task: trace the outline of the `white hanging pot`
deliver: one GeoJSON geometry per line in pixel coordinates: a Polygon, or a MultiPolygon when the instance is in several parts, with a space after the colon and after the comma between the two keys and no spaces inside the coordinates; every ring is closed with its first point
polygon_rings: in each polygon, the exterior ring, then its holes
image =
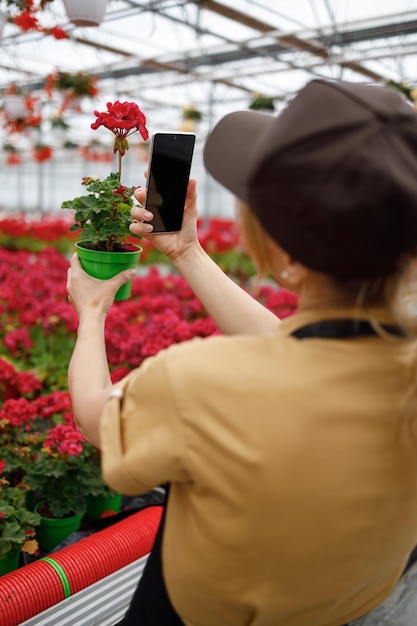
{"type": "Polygon", "coordinates": [[[8,15],[4,12],[0,11],[0,40],[2,39],[3,35],[4,27],[8,20],[8,15]]]}
{"type": "Polygon", "coordinates": [[[74,24],[78,26],[97,26],[102,22],[107,6],[107,0],[64,0],[64,5],[68,18],[74,24]]]}
{"type": "Polygon", "coordinates": [[[22,119],[26,117],[28,113],[25,103],[24,97],[19,95],[7,95],[4,99],[3,105],[3,109],[8,118],[14,120],[18,119],[22,119]]]}

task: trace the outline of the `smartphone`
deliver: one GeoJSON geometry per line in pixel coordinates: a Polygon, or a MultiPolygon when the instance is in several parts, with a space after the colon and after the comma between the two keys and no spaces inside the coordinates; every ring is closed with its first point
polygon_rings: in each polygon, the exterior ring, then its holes
{"type": "Polygon", "coordinates": [[[180,132],[157,132],[152,136],[147,177],[147,193],[145,207],[153,213],[154,217],[150,222],[154,227],[153,233],[168,233],[177,232],[181,229],[186,195],[191,168],[195,142],[196,137],[194,133],[180,132]]]}

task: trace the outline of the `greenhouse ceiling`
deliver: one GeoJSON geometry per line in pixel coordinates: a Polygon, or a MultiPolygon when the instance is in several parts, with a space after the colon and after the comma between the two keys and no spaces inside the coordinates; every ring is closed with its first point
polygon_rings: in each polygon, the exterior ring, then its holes
{"type": "MultiPolygon", "coordinates": [[[[12,84],[39,95],[49,115],[53,116],[60,101],[46,95],[44,89],[48,75],[57,71],[90,73],[98,78],[98,94],[93,98],[83,98],[78,111],[66,111],[74,123],[74,138],[90,132],[84,116],[90,119],[94,109],[104,110],[106,102],[116,100],[135,100],[145,112],[150,126],[160,129],[177,129],[180,125],[183,107],[192,106],[202,112],[201,133],[205,132],[222,115],[232,110],[247,108],[256,93],[273,99],[277,110],[306,82],[316,77],[383,84],[388,81],[413,87],[417,82],[417,1],[403,0],[198,0],[191,1],[159,0],[108,0],[104,19],[98,27],[81,27],[69,22],[62,0],[49,1],[37,14],[40,23],[47,28],[59,26],[67,33],[68,39],[58,39],[40,32],[22,32],[13,22],[6,23],[0,45],[0,100],[12,84]]],[[[0,0],[0,9],[5,8],[8,0],[0,0]]]]}

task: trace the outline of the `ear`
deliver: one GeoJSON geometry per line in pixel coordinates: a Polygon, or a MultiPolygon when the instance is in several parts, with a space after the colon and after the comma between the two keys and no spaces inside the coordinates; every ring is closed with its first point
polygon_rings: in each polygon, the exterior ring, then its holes
{"type": "Polygon", "coordinates": [[[308,269],[294,258],[293,258],[284,250],[267,234],[266,240],[268,263],[271,273],[279,285],[290,290],[298,292],[308,273],[308,269]]]}
{"type": "Polygon", "coordinates": [[[298,292],[301,286],[305,281],[308,271],[306,267],[296,260],[289,256],[285,269],[287,273],[285,281],[288,288],[294,291],[298,292]]]}

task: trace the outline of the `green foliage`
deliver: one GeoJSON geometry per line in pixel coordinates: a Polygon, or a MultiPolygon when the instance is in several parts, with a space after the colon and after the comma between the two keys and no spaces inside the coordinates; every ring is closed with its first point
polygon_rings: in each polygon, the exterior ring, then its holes
{"type": "Polygon", "coordinates": [[[387,80],[385,84],[389,87],[395,89],[404,95],[409,102],[414,103],[416,99],[417,95],[415,87],[410,87],[407,83],[403,82],[397,82],[393,80],[387,80]]]}
{"type": "Polygon", "coordinates": [[[273,97],[268,97],[261,94],[255,94],[249,106],[249,109],[254,110],[267,110],[272,112],[275,111],[275,105],[273,97]]]}
{"type": "Polygon", "coordinates": [[[6,0],[6,3],[7,7],[12,7],[18,9],[18,10],[23,12],[25,10],[26,6],[25,0],[6,0]]]}
{"type": "Polygon", "coordinates": [[[84,178],[83,182],[89,194],[63,202],[61,208],[75,210],[74,223],[69,232],[80,231],[80,241],[89,243],[95,249],[105,251],[121,251],[124,243],[132,234],[128,228],[132,220],[130,211],[134,203],[133,199],[134,187],[125,187],[120,185],[120,173],[112,173],[103,180],[92,178],[84,178]],[[121,190],[123,194],[115,193],[116,190],[121,190]]]}
{"type": "Polygon", "coordinates": [[[38,514],[30,511],[26,508],[26,490],[11,486],[5,479],[0,479],[0,559],[4,558],[12,548],[20,549],[25,543],[27,539],[27,531],[31,531],[34,535],[34,530],[40,523],[40,518],[38,514]]]}
{"type": "Polygon", "coordinates": [[[37,460],[28,467],[25,480],[31,489],[42,493],[42,500],[46,502],[53,516],[59,518],[74,514],[84,513],[86,508],[85,499],[89,492],[88,488],[90,479],[91,468],[84,458],[67,454],[66,458],[56,458],[44,449],[40,449],[37,460]]]}
{"type": "Polygon", "coordinates": [[[242,285],[246,284],[248,280],[256,275],[256,269],[250,258],[244,253],[238,250],[231,249],[224,252],[216,253],[212,253],[210,256],[222,269],[228,275],[236,280],[242,285]]]}
{"type": "Polygon", "coordinates": [[[195,108],[195,107],[190,106],[188,107],[184,107],[183,110],[183,119],[186,120],[190,120],[201,121],[203,116],[201,111],[195,108]]]}
{"type": "Polygon", "coordinates": [[[18,364],[21,369],[33,369],[42,381],[44,390],[48,392],[57,389],[65,389],[67,386],[67,374],[68,366],[75,343],[75,335],[67,330],[64,325],[58,321],[48,333],[40,324],[31,327],[30,331],[34,344],[31,349],[30,354],[26,356],[25,360],[18,364]]]}
{"type": "Polygon", "coordinates": [[[89,443],[85,442],[83,449],[83,453],[87,461],[89,470],[89,478],[86,482],[86,488],[89,496],[98,497],[102,496],[104,497],[116,495],[117,492],[113,490],[103,481],[101,469],[101,452],[89,443]]]}
{"type": "Polygon", "coordinates": [[[95,80],[94,76],[84,72],[71,73],[62,71],[58,71],[55,76],[54,88],[59,91],[72,91],[76,96],[91,95],[91,89],[94,84],[95,80]]]}

